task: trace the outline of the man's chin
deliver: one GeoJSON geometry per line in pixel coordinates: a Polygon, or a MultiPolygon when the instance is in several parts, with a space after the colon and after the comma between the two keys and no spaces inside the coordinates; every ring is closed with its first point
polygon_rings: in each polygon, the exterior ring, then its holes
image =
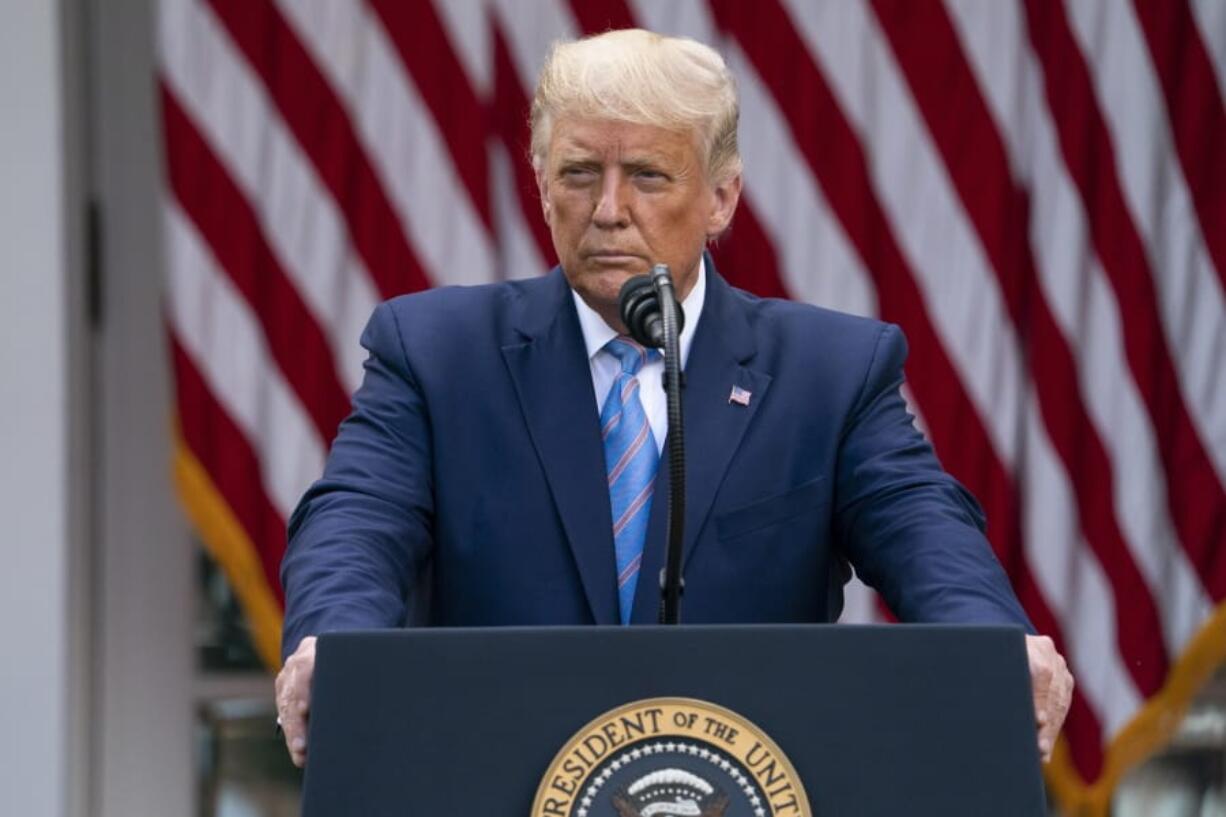
{"type": "Polygon", "coordinates": [[[594,255],[588,256],[584,259],[586,266],[595,271],[604,270],[645,270],[648,262],[640,256],[627,254],[625,255],[594,255]]]}
{"type": "Polygon", "coordinates": [[[583,299],[591,307],[607,319],[618,314],[620,289],[631,277],[647,272],[641,261],[638,267],[615,267],[595,269],[588,267],[582,275],[570,279],[571,286],[583,299]]]}
{"type": "Polygon", "coordinates": [[[622,287],[626,281],[635,276],[649,272],[646,262],[636,258],[621,264],[609,264],[587,265],[585,280],[586,287],[604,300],[608,300],[615,303],[622,287]]]}

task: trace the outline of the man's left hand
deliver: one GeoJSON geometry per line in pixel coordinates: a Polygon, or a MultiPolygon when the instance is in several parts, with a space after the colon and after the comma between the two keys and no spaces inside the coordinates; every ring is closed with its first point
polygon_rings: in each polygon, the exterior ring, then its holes
{"type": "Polygon", "coordinates": [[[1053,640],[1046,636],[1031,636],[1027,635],[1026,644],[1038,734],[1039,749],[1044,762],[1049,761],[1058,735],[1070,707],[1074,684],[1074,680],[1063,657],[1056,649],[1053,640]]]}

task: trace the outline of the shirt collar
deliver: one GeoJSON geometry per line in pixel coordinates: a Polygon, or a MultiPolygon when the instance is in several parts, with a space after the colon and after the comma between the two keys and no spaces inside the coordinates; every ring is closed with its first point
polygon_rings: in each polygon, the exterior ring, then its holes
{"type": "MultiPolygon", "coordinates": [[[[683,368],[687,359],[697,325],[701,316],[705,299],[706,278],[705,257],[701,257],[697,279],[691,291],[681,303],[685,316],[685,324],[680,335],[680,350],[683,368]]],[[[587,351],[589,360],[602,350],[604,346],[618,334],[572,289],[572,293],[587,351]]]]}

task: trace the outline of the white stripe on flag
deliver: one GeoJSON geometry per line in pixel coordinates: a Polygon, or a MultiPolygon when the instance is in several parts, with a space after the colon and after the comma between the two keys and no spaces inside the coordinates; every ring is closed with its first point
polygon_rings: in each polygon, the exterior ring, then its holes
{"type": "Polygon", "coordinates": [[[1220,0],[1191,0],[1193,15],[1198,25],[1199,32],[1215,72],[1219,92],[1226,93],[1226,4],[1220,0]]]}
{"type": "Polygon", "coordinates": [[[844,586],[844,608],[838,623],[851,624],[868,624],[881,623],[882,619],[877,606],[879,597],[875,591],[869,587],[857,576],[853,575],[852,579],[844,586]]]}
{"type": "Polygon", "coordinates": [[[559,40],[569,40],[578,36],[578,28],[566,3],[561,0],[541,0],[531,3],[524,3],[519,0],[489,0],[495,23],[505,35],[512,60],[516,68],[521,86],[530,100],[540,70],[552,45],[559,40]]]}
{"type": "Polygon", "coordinates": [[[201,134],[228,170],[257,215],[263,233],[280,265],[326,335],[342,382],[351,393],[360,383],[365,354],[357,339],[379,299],[367,273],[353,253],[345,224],[297,142],[289,135],[265,91],[218,22],[203,4],[181,0],[163,3],[160,34],[162,76],[201,134]]]}
{"type": "Polygon", "coordinates": [[[277,511],[286,519],[312,480],[322,473],[325,452],[311,421],[268,353],[258,320],[226,276],[191,223],[173,200],[168,199],[165,208],[166,264],[169,276],[168,305],[170,324],[214,396],[242,432],[259,459],[263,487],[277,511]]]}
{"type": "Polygon", "coordinates": [[[634,0],[636,18],[652,31],[694,37],[700,41],[718,44],[738,84],[741,122],[739,145],[745,167],[743,196],[761,218],[761,227],[778,255],[782,282],[791,298],[859,315],[872,316],[878,314],[875,290],[829,206],[808,164],[797,148],[788,125],[749,59],[735,42],[722,40],[705,0],[682,0],[665,4],[634,0]]]}
{"type": "Polygon", "coordinates": [[[525,219],[534,215],[540,219],[544,216],[524,212],[516,192],[517,179],[511,163],[529,161],[526,156],[511,156],[501,143],[491,142],[489,148],[493,213],[500,254],[500,277],[515,279],[535,276],[545,271],[546,265],[525,219]]]}
{"type": "MultiPolygon", "coordinates": [[[[637,21],[647,29],[666,35],[691,37],[718,49],[723,53],[724,42],[712,19],[707,0],[672,0],[666,3],[659,3],[652,0],[629,0],[629,4],[637,21]]],[[[748,123],[749,119],[742,114],[742,123],[748,123]]]]}
{"type": "Polygon", "coordinates": [[[1080,690],[1101,721],[1106,737],[1112,736],[1139,709],[1141,699],[1120,656],[1116,623],[1116,602],[1104,572],[1080,534],[1078,518],[1066,472],[1058,465],[1035,405],[1026,412],[1025,455],[1029,466],[1021,476],[1025,553],[1038,587],[1066,637],[1067,658],[1080,690]]]}
{"type": "Polygon", "coordinates": [[[931,438],[928,432],[928,427],[914,394],[908,382],[904,382],[900,388],[900,392],[906,405],[907,411],[912,415],[914,427],[931,443],[931,438]]]}
{"type": "Polygon", "coordinates": [[[1117,305],[1102,270],[1088,250],[1089,235],[1081,203],[1061,158],[1033,55],[1020,46],[1024,40],[1020,10],[1013,6],[985,10],[977,0],[950,0],[949,10],[986,102],[1005,141],[1016,179],[1031,192],[1031,241],[1041,290],[1077,362],[1080,389],[1088,412],[1109,457],[1115,489],[1114,509],[1125,539],[1138,564],[1160,613],[1168,652],[1174,656],[1209,615],[1209,602],[1174,532],[1166,501],[1166,483],[1152,427],[1124,356],[1123,335],[1117,305]]]}
{"type": "Polygon", "coordinates": [[[1016,337],[992,273],[910,95],[879,30],[866,9],[854,4],[807,5],[790,2],[796,21],[868,153],[877,192],[918,277],[918,283],[948,355],[952,358],[1008,471],[1022,461],[1028,466],[1019,477],[1026,501],[1025,550],[1043,594],[1069,640],[1072,663],[1093,676],[1081,687],[1110,730],[1118,728],[1134,711],[1140,700],[1117,651],[1116,604],[1104,571],[1080,536],[1077,512],[1067,475],[1051,446],[1034,397],[1023,379],[1016,337]],[[1063,557],[1075,560],[1055,575],[1050,568],[1063,557]],[[1068,602],[1069,589],[1077,592],[1076,601],[1068,602]]]}
{"type": "Polygon", "coordinates": [[[449,38],[451,46],[464,69],[471,85],[480,99],[487,99],[493,91],[493,43],[490,28],[490,14],[487,0],[447,0],[443,2],[434,2],[433,6],[449,38]]]}
{"type": "Polygon", "coordinates": [[[1024,377],[1016,336],[983,251],[949,182],[945,169],[870,10],[859,4],[811,4],[795,0],[786,0],[797,27],[864,147],[876,194],[890,220],[895,235],[914,272],[928,312],[947,355],[953,361],[994,445],[1007,469],[1012,470],[1017,458],[1016,443],[1024,377]]]}
{"type": "Polygon", "coordinates": [[[1116,165],[1130,212],[1146,246],[1163,320],[1185,403],[1220,480],[1226,484],[1226,307],[1221,286],[1202,239],[1194,206],[1175,154],[1161,91],[1131,3],[1068,3],[1068,17],[1089,66],[1099,102],[1116,150],[1116,165]]]}
{"type": "Polygon", "coordinates": [[[762,227],[779,256],[783,281],[791,298],[863,316],[875,316],[878,311],[876,291],[805,159],[799,154],[790,130],[767,89],[739,46],[729,44],[725,54],[739,82],[742,116],[755,125],[744,133],[740,146],[746,167],[745,190],[761,217],[762,227]]]}
{"type": "Polygon", "coordinates": [[[329,0],[277,0],[277,5],[353,118],[357,133],[429,277],[437,284],[480,284],[496,280],[494,252],[490,236],[467,193],[441,133],[412,79],[408,76],[386,31],[364,3],[334,3],[329,0]]]}

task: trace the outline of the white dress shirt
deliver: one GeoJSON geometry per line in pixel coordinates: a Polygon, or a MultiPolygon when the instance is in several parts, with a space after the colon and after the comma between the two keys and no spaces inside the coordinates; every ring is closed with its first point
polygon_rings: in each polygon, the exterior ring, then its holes
{"type": "MultiPolygon", "coordinates": [[[[573,297],[586,347],[599,415],[610,388],[622,369],[617,358],[603,347],[618,334],[572,289],[573,297]]],[[[651,428],[658,451],[662,451],[668,427],[666,397],[663,386],[664,366],[662,356],[653,356],[652,360],[642,366],[638,374],[640,399],[651,428]]],[[[679,340],[682,369],[687,361],[695,330],[699,322],[705,298],[705,260],[701,260],[696,283],[681,304],[685,315],[685,323],[679,340]]]]}

